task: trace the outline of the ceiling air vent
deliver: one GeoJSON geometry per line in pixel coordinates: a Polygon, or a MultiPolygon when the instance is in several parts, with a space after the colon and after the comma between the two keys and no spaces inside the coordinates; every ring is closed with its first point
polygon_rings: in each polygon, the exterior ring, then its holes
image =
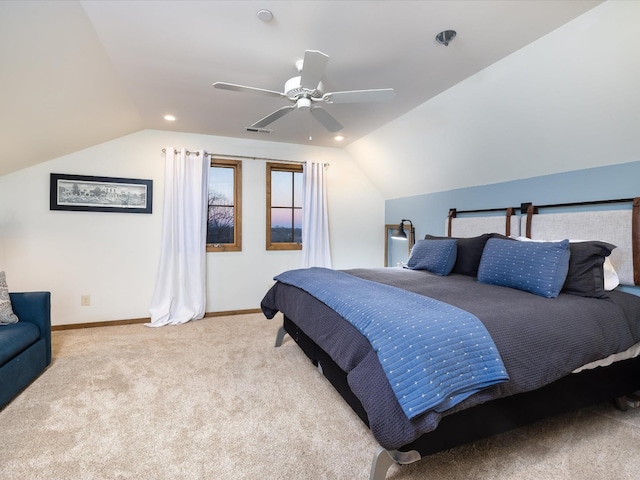
{"type": "Polygon", "coordinates": [[[256,133],[262,133],[269,134],[273,132],[273,130],[271,129],[262,128],[250,127],[246,127],[246,131],[256,133]]]}

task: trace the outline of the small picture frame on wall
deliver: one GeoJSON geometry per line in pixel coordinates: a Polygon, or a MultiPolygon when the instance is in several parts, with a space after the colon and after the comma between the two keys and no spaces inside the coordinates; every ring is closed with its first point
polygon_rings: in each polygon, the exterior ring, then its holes
{"type": "Polygon", "coordinates": [[[50,173],[50,210],[84,211],[93,212],[144,213],[152,214],[153,180],[77,175],[50,173]]]}

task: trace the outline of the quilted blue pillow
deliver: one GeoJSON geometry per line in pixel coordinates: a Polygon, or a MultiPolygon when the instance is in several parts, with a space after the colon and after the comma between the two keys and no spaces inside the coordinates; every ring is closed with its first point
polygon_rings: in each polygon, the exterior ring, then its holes
{"type": "Polygon", "coordinates": [[[565,240],[558,242],[521,242],[492,238],[487,241],[478,270],[478,281],[482,283],[509,287],[533,293],[548,298],[556,298],[560,292],[567,276],[570,255],[569,240],[565,240]]]}
{"type": "Polygon", "coordinates": [[[445,276],[450,273],[455,263],[457,255],[457,239],[443,239],[441,240],[419,240],[412,249],[407,265],[410,269],[419,270],[427,270],[436,274],[445,276]]]}

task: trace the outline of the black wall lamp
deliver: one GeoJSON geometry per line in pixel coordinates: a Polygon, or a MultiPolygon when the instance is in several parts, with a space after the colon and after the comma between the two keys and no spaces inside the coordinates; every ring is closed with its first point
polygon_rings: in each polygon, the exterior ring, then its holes
{"type": "Polygon", "coordinates": [[[405,222],[408,222],[410,226],[410,231],[409,229],[412,245],[415,243],[415,232],[414,227],[411,221],[407,219],[402,219],[400,225],[399,223],[398,229],[393,232],[392,237],[393,239],[404,240],[408,240],[407,234],[404,229],[405,222]]]}

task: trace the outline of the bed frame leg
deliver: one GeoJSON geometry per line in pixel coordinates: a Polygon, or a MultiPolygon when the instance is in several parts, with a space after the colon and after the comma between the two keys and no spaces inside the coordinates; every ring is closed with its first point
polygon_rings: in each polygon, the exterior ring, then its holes
{"type": "Polygon", "coordinates": [[[369,480],[384,480],[391,465],[395,463],[404,464],[412,463],[421,459],[420,455],[417,451],[413,450],[406,452],[401,452],[394,450],[387,450],[381,447],[379,447],[374,455],[371,468],[369,480]]]}
{"type": "Polygon", "coordinates": [[[614,399],[614,403],[616,408],[621,411],[627,411],[628,407],[627,398],[626,396],[622,396],[614,399]]]}
{"type": "Polygon", "coordinates": [[[284,337],[287,333],[283,325],[278,330],[276,338],[275,345],[276,348],[281,346],[283,342],[284,337]]]}

